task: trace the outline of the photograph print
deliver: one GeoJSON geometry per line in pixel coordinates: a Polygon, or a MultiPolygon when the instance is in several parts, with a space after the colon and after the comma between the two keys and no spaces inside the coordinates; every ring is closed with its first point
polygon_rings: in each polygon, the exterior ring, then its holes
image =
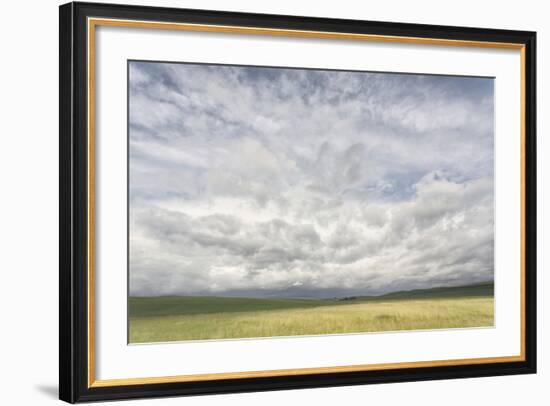
{"type": "Polygon", "coordinates": [[[493,327],[494,314],[494,78],[484,77],[141,61],[128,61],[128,327],[130,344],[187,341],[493,327]]]}

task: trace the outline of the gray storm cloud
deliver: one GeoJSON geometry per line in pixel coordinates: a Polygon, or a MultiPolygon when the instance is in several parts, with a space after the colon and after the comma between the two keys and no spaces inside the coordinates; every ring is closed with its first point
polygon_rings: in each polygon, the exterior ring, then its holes
{"type": "Polygon", "coordinates": [[[493,79],[421,75],[140,62],[133,61],[129,68],[130,250],[130,294],[135,295],[193,294],[269,296],[330,296],[462,284],[493,279],[493,79]]]}

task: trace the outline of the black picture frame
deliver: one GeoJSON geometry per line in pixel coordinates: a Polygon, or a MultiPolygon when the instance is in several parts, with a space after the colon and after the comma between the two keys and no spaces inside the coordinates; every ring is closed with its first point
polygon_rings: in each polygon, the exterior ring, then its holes
{"type": "Polygon", "coordinates": [[[59,113],[60,137],[59,180],[60,184],[59,225],[60,230],[59,271],[59,371],[59,399],[72,403],[76,402],[154,397],[245,392],[443,379],[536,373],[536,58],[536,36],[534,32],[319,18],[120,5],[84,3],[63,4],[59,9],[60,24],[59,47],[60,52],[59,89],[60,98],[59,113]],[[466,365],[433,366],[395,369],[227,379],[200,381],[153,383],[95,387],[89,383],[89,355],[88,351],[89,329],[88,296],[90,292],[87,279],[88,253],[88,216],[89,195],[87,185],[87,128],[88,122],[87,95],[87,21],[88,17],[217,25],[389,36],[518,44],[522,46],[525,54],[524,91],[524,163],[524,259],[524,359],[512,362],[481,363],[466,365]]]}

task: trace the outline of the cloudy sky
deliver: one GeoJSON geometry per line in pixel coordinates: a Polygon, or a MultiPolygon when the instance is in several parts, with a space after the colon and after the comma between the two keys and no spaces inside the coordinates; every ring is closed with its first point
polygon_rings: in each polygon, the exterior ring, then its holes
{"type": "Polygon", "coordinates": [[[326,297],[356,294],[375,294],[396,290],[471,283],[493,279],[493,111],[493,79],[442,76],[141,62],[129,64],[129,159],[130,295],[164,295],[168,294],[326,297]]]}

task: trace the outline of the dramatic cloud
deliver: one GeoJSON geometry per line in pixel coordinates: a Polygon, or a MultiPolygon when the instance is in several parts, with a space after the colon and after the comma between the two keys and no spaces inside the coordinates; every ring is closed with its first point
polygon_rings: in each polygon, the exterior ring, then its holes
{"type": "Polygon", "coordinates": [[[130,292],[134,295],[176,294],[324,296],[377,293],[400,289],[462,284],[493,279],[493,79],[481,78],[161,63],[130,62],[129,78],[130,128],[130,292]]]}

